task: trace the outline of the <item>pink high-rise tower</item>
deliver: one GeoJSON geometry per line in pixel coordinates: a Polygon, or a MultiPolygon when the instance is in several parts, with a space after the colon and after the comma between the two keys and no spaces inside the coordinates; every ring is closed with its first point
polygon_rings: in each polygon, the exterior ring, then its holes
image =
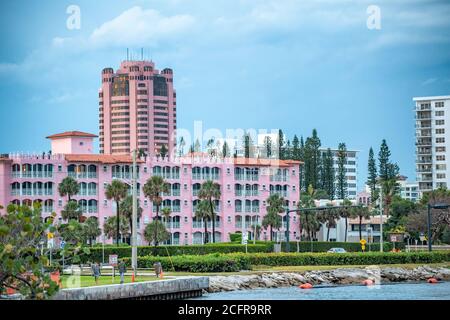
{"type": "Polygon", "coordinates": [[[176,129],[176,95],[173,85],[173,71],[167,67],[161,71],[156,70],[152,61],[126,61],[122,62],[119,69],[115,71],[111,68],[105,68],[102,72],[102,85],[99,91],[99,121],[100,153],[109,154],[130,154],[134,149],[141,150],[150,155],[159,154],[163,144],[171,153],[176,145],[176,139],[174,133],[176,129]]]}

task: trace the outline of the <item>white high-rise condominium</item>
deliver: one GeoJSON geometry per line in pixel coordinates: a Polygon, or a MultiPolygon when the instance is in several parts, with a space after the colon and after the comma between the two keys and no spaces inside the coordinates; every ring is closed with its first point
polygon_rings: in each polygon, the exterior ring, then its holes
{"type": "MultiPolygon", "coordinates": [[[[344,165],[346,172],[347,190],[347,194],[346,198],[353,200],[356,199],[357,193],[357,186],[358,164],[358,151],[354,150],[347,150],[347,155],[346,153],[347,160],[345,165],[344,165]]],[[[337,188],[338,163],[338,149],[331,149],[333,157],[333,163],[334,171],[336,176],[335,187],[337,188]]],[[[321,148],[322,157],[324,157],[327,151],[327,148],[321,148]]]]}
{"type": "Polygon", "coordinates": [[[446,159],[450,157],[450,95],[445,96],[419,97],[412,98],[415,103],[416,137],[416,166],[417,180],[419,184],[419,189],[421,192],[428,191],[441,187],[448,187],[450,184],[450,168],[447,164],[446,159]]]}

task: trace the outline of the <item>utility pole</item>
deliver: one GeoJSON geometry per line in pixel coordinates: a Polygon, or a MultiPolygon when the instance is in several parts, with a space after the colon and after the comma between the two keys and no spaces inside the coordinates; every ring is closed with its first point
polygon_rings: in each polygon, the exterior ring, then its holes
{"type": "Polygon", "coordinates": [[[137,181],[136,183],[137,177],[136,151],[137,150],[133,150],[132,159],[133,159],[132,174],[132,265],[134,279],[136,277],[137,263],[137,181]]]}
{"type": "Polygon", "coordinates": [[[383,214],[382,197],[382,186],[380,186],[380,221],[380,252],[383,252],[383,214]]]}

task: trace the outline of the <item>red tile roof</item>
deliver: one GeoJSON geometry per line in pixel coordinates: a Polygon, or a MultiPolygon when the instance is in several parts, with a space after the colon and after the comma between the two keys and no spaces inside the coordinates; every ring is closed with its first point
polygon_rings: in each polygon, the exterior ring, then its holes
{"type": "MultiPolygon", "coordinates": [[[[108,164],[121,163],[132,163],[132,157],[128,155],[115,155],[93,154],[66,154],[65,157],[66,161],[71,162],[88,162],[108,164]]],[[[138,164],[144,161],[137,159],[138,164]]]]}
{"type": "Polygon", "coordinates": [[[45,137],[48,139],[52,139],[70,137],[91,137],[93,138],[98,137],[97,135],[89,133],[87,133],[79,131],[69,131],[65,132],[52,135],[45,137]]]}

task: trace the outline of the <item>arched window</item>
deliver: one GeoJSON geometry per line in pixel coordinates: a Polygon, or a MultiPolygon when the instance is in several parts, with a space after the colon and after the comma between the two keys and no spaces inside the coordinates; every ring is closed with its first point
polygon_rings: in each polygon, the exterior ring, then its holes
{"type": "Polygon", "coordinates": [[[199,192],[201,188],[201,184],[200,183],[196,183],[194,184],[193,185],[193,189],[192,187],[193,192],[193,196],[198,196],[199,192]]]}
{"type": "Polygon", "coordinates": [[[88,177],[91,178],[97,178],[97,166],[92,164],[88,166],[88,177]]]}
{"type": "Polygon", "coordinates": [[[73,164],[72,164],[68,166],[68,176],[71,177],[76,178],[76,166],[73,164]]]}
{"type": "Polygon", "coordinates": [[[242,212],[242,201],[237,199],[236,201],[235,199],[235,212],[242,212]]]}

